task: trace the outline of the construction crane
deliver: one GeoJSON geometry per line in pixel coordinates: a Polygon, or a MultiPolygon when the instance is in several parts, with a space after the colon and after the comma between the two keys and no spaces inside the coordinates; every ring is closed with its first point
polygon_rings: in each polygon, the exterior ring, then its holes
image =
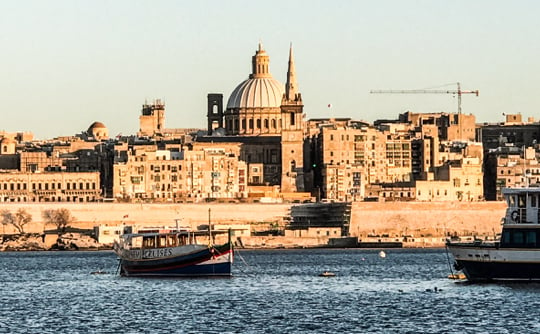
{"type": "Polygon", "coordinates": [[[425,89],[403,90],[371,90],[370,93],[375,94],[382,93],[387,94],[385,93],[404,94],[450,94],[458,96],[458,114],[461,114],[462,110],[461,105],[461,98],[462,94],[474,94],[479,97],[479,90],[461,90],[461,86],[459,82],[457,84],[457,90],[445,90],[425,89]]]}

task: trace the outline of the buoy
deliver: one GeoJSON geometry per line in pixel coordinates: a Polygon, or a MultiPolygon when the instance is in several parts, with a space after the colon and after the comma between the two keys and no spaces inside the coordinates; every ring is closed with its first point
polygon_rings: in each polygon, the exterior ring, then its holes
{"type": "Polygon", "coordinates": [[[379,253],[379,255],[381,258],[385,258],[386,257],[386,253],[385,252],[381,250],[379,253]]]}
{"type": "Polygon", "coordinates": [[[108,274],[108,272],[100,270],[96,271],[94,271],[90,273],[94,275],[97,274],[108,274]]]}

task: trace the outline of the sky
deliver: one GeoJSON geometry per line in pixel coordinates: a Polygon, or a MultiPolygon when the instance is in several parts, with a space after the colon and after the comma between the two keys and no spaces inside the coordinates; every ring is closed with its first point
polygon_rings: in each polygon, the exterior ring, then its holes
{"type": "Polygon", "coordinates": [[[82,133],[95,121],[105,123],[111,136],[135,134],[138,130],[142,104],[161,98],[166,105],[165,128],[206,128],[207,93],[223,93],[225,105],[230,94],[251,73],[251,60],[260,40],[270,57],[270,71],[277,80],[285,83],[289,45],[293,45],[298,86],[303,98],[307,118],[345,117],[372,122],[378,119],[396,119],[402,112],[457,112],[457,98],[451,94],[370,94],[370,90],[444,89],[455,90],[459,81],[463,90],[479,90],[479,96],[462,95],[462,112],[476,115],[477,122],[502,122],[504,113],[520,113],[525,117],[540,117],[540,41],[539,1],[524,1],[352,0],[195,1],[167,0],[21,0],[0,2],[0,129],[8,132],[27,131],[42,139],[82,133]]]}

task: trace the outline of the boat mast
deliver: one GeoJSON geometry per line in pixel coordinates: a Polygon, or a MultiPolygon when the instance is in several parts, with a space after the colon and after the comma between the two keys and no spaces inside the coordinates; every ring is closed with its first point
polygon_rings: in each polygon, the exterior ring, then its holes
{"type": "Polygon", "coordinates": [[[209,245],[211,246],[213,245],[212,238],[212,233],[211,216],[211,208],[209,208],[208,211],[208,223],[209,241],[209,245]]]}

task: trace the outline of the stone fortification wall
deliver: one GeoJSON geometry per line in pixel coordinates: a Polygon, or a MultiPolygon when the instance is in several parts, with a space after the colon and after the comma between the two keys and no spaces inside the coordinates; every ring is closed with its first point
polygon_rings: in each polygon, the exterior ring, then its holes
{"type": "Polygon", "coordinates": [[[414,237],[426,236],[442,236],[448,233],[461,235],[492,235],[501,231],[501,218],[505,215],[506,204],[502,202],[388,202],[384,203],[372,202],[362,202],[360,203],[353,203],[351,225],[351,234],[361,237],[365,237],[369,234],[410,235],[414,237]]]}
{"type": "MultiPolygon", "coordinates": [[[[27,225],[26,232],[41,232],[45,229],[51,229],[51,226],[44,227],[42,212],[47,209],[67,208],[77,220],[73,227],[82,228],[91,228],[99,224],[117,225],[122,223],[149,226],[175,226],[175,219],[181,218],[180,226],[190,226],[194,228],[202,224],[208,224],[209,218],[209,208],[211,221],[217,223],[273,222],[282,220],[288,213],[290,205],[284,204],[159,204],[95,203],[1,203],[0,210],[8,210],[15,213],[21,207],[32,215],[33,222],[27,225]]],[[[13,229],[6,226],[6,233],[14,233],[13,229]]]]}
{"type": "MultiPolygon", "coordinates": [[[[1,203],[0,210],[6,209],[14,212],[20,208],[26,209],[33,217],[33,222],[27,226],[26,232],[41,232],[52,227],[44,227],[41,212],[46,209],[67,208],[77,220],[74,227],[89,228],[101,224],[135,224],[151,226],[173,226],[176,218],[183,218],[181,224],[193,227],[208,223],[209,208],[211,211],[211,220],[215,223],[273,222],[282,220],[289,212],[290,204],[140,204],[104,203],[1,203]]],[[[501,218],[505,211],[505,204],[501,202],[390,202],[383,203],[372,202],[359,202],[353,204],[350,231],[352,235],[364,238],[371,234],[379,235],[386,234],[391,235],[434,236],[443,235],[447,232],[455,232],[461,235],[477,234],[482,235],[491,235],[500,231],[501,218]]],[[[5,227],[6,233],[13,233],[12,227],[5,227]]]]}

